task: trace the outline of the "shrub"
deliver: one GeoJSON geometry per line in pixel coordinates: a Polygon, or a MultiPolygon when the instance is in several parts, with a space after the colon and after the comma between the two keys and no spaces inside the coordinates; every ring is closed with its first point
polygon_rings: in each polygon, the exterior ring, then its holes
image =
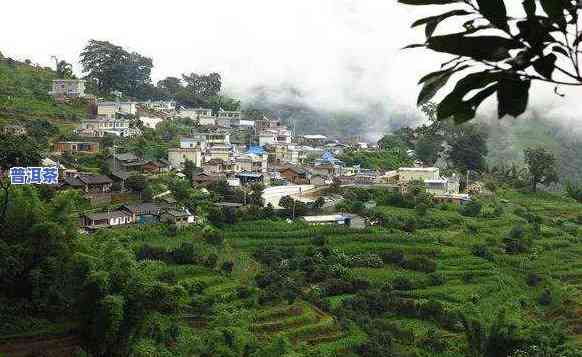
{"type": "Polygon", "coordinates": [[[173,271],[163,271],[159,276],[159,280],[166,283],[171,284],[175,284],[177,281],[177,276],[175,272],[173,271]]]}
{"type": "Polygon", "coordinates": [[[477,217],[481,212],[482,207],[481,203],[475,200],[473,200],[459,207],[459,212],[462,216],[469,217],[477,217]]]}
{"type": "Polygon", "coordinates": [[[432,273],[436,271],[437,265],[435,261],[429,258],[423,256],[414,257],[405,259],[401,264],[402,267],[406,269],[418,271],[428,273],[432,273]]]}
{"type": "Polygon", "coordinates": [[[177,264],[193,264],[197,259],[193,243],[188,242],[184,242],[177,248],[172,251],[172,255],[173,261],[177,264]]]}
{"type": "Polygon", "coordinates": [[[234,263],[231,261],[225,261],[222,265],[221,270],[228,275],[230,275],[232,272],[234,267],[234,263]]]}
{"type": "Polygon", "coordinates": [[[316,246],[320,247],[324,246],[327,242],[327,240],[325,236],[321,235],[317,235],[311,238],[311,243],[316,246]]]}
{"type": "Polygon", "coordinates": [[[440,273],[432,273],[429,275],[430,283],[433,286],[440,286],[445,284],[446,282],[446,278],[444,274],[440,273]]]}
{"type": "Polygon", "coordinates": [[[551,304],[553,300],[552,294],[551,290],[547,289],[544,289],[538,300],[539,304],[542,305],[546,306],[551,304]]]}
{"type": "Polygon", "coordinates": [[[136,254],[136,258],[139,260],[158,260],[166,262],[169,260],[169,255],[165,248],[162,247],[152,246],[148,244],[143,244],[145,245],[141,246],[136,254]]]}
{"type": "Polygon", "coordinates": [[[422,202],[420,202],[415,206],[415,210],[417,215],[422,217],[426,216],[428,211],[429,207],[426,203],[422,202]]]}
{"type": "Polygon", "coordinates": [[[403,276],[396,276],[391,282],[391,287],[396,290],[411,290],[415,288],[415,284],[408,278],[403,276]]]}
{"type": "Polygon", "coordinates": [[[473,282],[474,278],[475,278],[474,273],[470,271],[463,272],[462,279],[464,283],[469,283],[473,282]]]}
{"type": "Polygon", "coordinates": [[[468,234],[473,235],[477,235],[479,230],[477,225],[471,223],[467,223],[466,225],[466,229],[468,233],[468,234]]]}
{"type": "Polygon", "coordinates": [[[218,230],[210,228],[211,229],[205,229],[203,232],[203,236],[206,243],[213,245],[222,245],[224,242],[224,236],[222,232],[218,230]]]}
{"type": "Polygon", "coordinates": [[[482,244],[475,244],[477,245],[473,245],[471,249],[472,255],[491,261],[495,258],[493,254],[488,247],[482,244]]]}
{"type": "Polygon", "coordinates": [[[384,262],[382,258],[376,254],[368,253],[366,254],[362,254],[354,256],[351,264],[355,267],[365,267],[378,268],[383,266],[384,262]]]}
{"type": "Polygon", "coordinates": [[[382,260],[386,263],[392,264],[396,264],[400,265],[404,260],[405,256],[403,251],[399,249],[391,249],[381,253],[382,260]]]}
{"type": "Polygon", "coordinates": [[[177,234],[178,230],[178,226],[175,224],[171,224],[167,226],[166,235],[169,237],[175,237],[177,234]]]}
{"type": "Polygon", "coordinates": [[[529,273],[527,277],[527,285],[533,287],[538,286],[542,279],[540,275],[536,273],[529,273]]]}
{"type": "Polygon", "coordinates": [[[213,269],[215,268],[217,263],[218,257],[216,254],[213,253],[206,257],[204,264],[207,267],[211,269],[213,269]]]}
{"type": "Polygon", "coordinates": [[[408,218],[405,222],[403,226],[402,225],[402,230],[409,233],[414,233],[416,230],[416,220],[415,220],[412,218],[408,218]]]}
{"type": "Polygon", "coordinates": [[[507,236],[503,240],[505,247],[505,251],[510,254],[517,254],[526,252],[529,250],[531,242],[525,237],[525,229],[520,225],[515,225],[511,230],[507,236]]]}

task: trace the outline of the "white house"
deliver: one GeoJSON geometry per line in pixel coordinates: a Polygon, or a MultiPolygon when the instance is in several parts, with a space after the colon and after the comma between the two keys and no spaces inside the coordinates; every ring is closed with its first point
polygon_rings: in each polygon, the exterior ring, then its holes
{"type": "Polygon", "coordinates": [[[170,148],[168,151],[168,160],[171,166],[177,169],[182,169],[184,164],[187,160],[192,161],[196,167],[202,167],[202,151],[198,148],[170,148]]]}
{"type": "Polygon", "coordinates": [[[75,97],[85,97],[85,81],[77,79],[58,79],[52,81],[52,90],[48,93],[56,98],[75,97]]]}
{"type": "Polygon", "coordinates": [[[155,129],[158,124],[164,120],[156,117],[140,116],[139,120],[142,122],[143,126],[148,128],[155,129]]]}
{"type": "Polygon", "coordinates": [[[179,116],[183,118],[197,119],[201,117],[212,117],[212,109],[204,108],[184,108],[179,111],[178,117],[179,116]]]}
{"type": "Polygon", "coordinates": [[[207,139],[205,134],[198,133],[194,133],[189,137],[181,137],[180,140],[180,148],[198,148],[202,151],[206,150],[207,144],[207,139]]]}
{"type": "Polygon", "coordinates": [[[137,115],[137,102],[114,102],[104,101],[97,103],[97,115],[109,118],[115,118],[116,114],[131,115],[137,115]]]}

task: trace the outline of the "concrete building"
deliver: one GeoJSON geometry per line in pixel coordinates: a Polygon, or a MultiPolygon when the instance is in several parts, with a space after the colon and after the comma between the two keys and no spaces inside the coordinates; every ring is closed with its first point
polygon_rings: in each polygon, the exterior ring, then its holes
{"type": "Polygon", "coordinates": [[[2,134],[6,135],[19,136],[23,136],[27,134],[27,130],[24,126],[8,124],[8,125],[3,126],[0,130],[1,130],[2,134]]]}
{"type": "Polygon", "coordinates": [[[416,167],[412,168],[402,167],[397,170],[399,178],[399,184],[404,184],[409,182],[418,180],[422,181],[433,180],[440,180],[440,171],[437,167],[418,168],[416,167]]]}
{"type": "Polygon", "coordinates": [[[206,150],[207,146],[207,139],[206,134],[198,133],[194,133],[189,137],[184,137],[180,138],[180,148],[198,148],[202,151],[206,150]]]}
{"type": "Polygon", "coordinates": [[[68,141],[64,142],[59,142],[55,143],[54,147],[54,151],[59,153],[68,152],[91,153],[95,153],[99,152],[99,143],[95,142],[68,141]]]}
{"type": "Polygon", "coordinates": [[[206,151],[205,159],[208,160],[219,159],[225,161],[229,161],[230,157],[230,147],[225,145],[215,145],[211,147],[206,151]]]}
{"type": "Polygon", "coordinates": [[[314,225],[343,225],[350,226],[351,224],[352,216],[344,214],[337,214],[335,215],[308,216],[301,217],[302,220],[309,224],[314,225]]]}
{"type": "Polygon", "coordinates": [[[127,212],[120,210],[115,211],[98,213],[85,213],[82,217],[84,227],[90,229],[109,228],[109,227],[125,225],[133,223],[133,219],[131,215],[127,212]]]}
{"type": "Polygon", "coordinates": [[[117,102],[103,101],[97,103],[97,115],[112,119],[116,117],[117,114],[126,115],[137,115],[137,102],[117,102]]]}
{"type": "Polygon", "coordinates": [[[146,108],[151,110],[166,111],[174,111],[176,108],[176,102],[174,101],[146,101],[148,102],[144,102],[138,103],[141,105],[146,108]]]}
{"type": "Polygon", "coordinates": [[[58,99],[71,98],[80,98],[85,97],[85,81],[77,79],[57,79],[52,81],[52,88],[49,92],[50,95],[58,99]]]}
{"type": "Polygon", "coordinates": [[[169,148],[168,151],[168,161],[172,167],[180,170],[183,169],[184,163],[188,160],[193,162],[195,167],[202,167],[202,151],[198,148],[169,148]]]}
{"type": "Polygon", "coordinates": [[[179,116],[183,118],[198,119],[201,117],[212,117],[212,109],[204,108],[184,108],[179,111],[178,117],[179,116]]]}

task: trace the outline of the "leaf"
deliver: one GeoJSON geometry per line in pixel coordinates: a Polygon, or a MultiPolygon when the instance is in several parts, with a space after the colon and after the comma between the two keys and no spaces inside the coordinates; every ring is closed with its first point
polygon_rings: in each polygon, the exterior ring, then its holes
{"type": "Polygon", "coordinates": [[[520,33],[520,37],[526,40],[532,47],[536,48],[540,48],[544,43],[549,42],[555,42],[555,40],[550,34],[550,32],[557,30],[548,24],[544,24],[536,18],[531,18],[526,20],[517,22],[517,26],[520,33]]]}
{"type": "Polygon", "coordinates": [[[528,17],[535,17],[536,7],[536,1],[534,0],[524,0],[523,2],[523,6],[526,13],[528,17]]]}
{"type": "Polygon", "coordinates": [[[425,83],[419,94],[417,101],[417,107],[427,102],[434,97],[439,90],[444,87],[452,75],[457,72],[465,69],[469,67],[468,65],[464,65],[457,68],[453,68],[448,70],[443,71],[439,71],[431,74],[429,78],[426,76],[421,79],[421,83],[425,83]]]}
{"type": "Polygon", "coordinates": [[[507,31],[509,31],[509,27],[507,23],[507,11],[503,0],[477,0],[480,11],[486,19],[487,19],[493,24],[500,29],[507,31]]]}
{"type": "Polygon", "coordinates": [[[440,22],[450,17],[455,16],[460,16],[469,15],[473,13],[465,10],[453,10],[448,12],[447,12],[440,15],[428,17],[426,18],[420,19],[414,22],[411,27],[413,28],[421,25],[426,24],[425,33],[427,38],[430,38],[436,29],[440,22]]]}
{"type": "Polygon", "coordinates": [[[582,41],[582,30],[578,35],[573,44],[574,46],[578,46],[582,41]]]}
{"type": "Polygon", "coordinates": [[[559,46],[554,46],[552,49],[552,51],[557,52],[567,57],[569,57],[569,53],[563,48],[559,46]]]}
{"type": "Polygon", "coordinates": [[[529,49],[528,49],[521,51],[512,59],[507,62],[516,70],[522,70],[528,68],[531,64],[531,60],[534,56],[529,49]]]}
{"type": "Polygon", "coordinates": [[[566,20],[564,15],[564,11],[567,7],[567,0],[539,0],[545,13],[557,24],[562,28],[566,28],[566,20]]]}
{"type": "Polygon", "coordinates": [[[553,53],[546,56],[541,57],[533,62],[533,66],[536,71],[543,76],[548,79],[552,79],[552,74],[555,68],[555,63],[557,60],[557,56],[553,53]]]}
{"type": "Polygon", "coordinates": [[[467,94],[474,90],[484,88],[500,80],[501,76],[500,72],[494,72],[484,71],[470,74],[458,81],[454,89],[443,100],[438,106],[437,117],[440,121],[452,117],[459,119],[469,120],[468,116],[474,115],[478,106],[485,98],[481,98],[480,96],[476,96],[466,101],[464,99],[467,94]]]}
{"type": "Polygon", "coordinates": [[[481,36],[467,37],[465,32],[440,36],[435,36],[427,40],[427,47],[435,51],[447,53],[460,56],[470,57],[476,60],[500,61],[510,57],[509,49],[515,49],[523,46],[517,41],[497,36],[481,36]]]}
{"type": "Polygon", "coordinates": [[[406,49],[410,49],[415,48],[424,47],[427,45],[423,44],[412,44],[408,45],[402,48],[403,50],[406,49]]]}
{"type": "Polygon", "coordinates": [[[398,0],[398,2],[403,4],[410,5],[441,5],[452,4],[458,2],[462,2],[462,0],[398,0]]]}
{"type": "Polygon", "coordinates": [[[529,91],[531,84],[531,80],[522,80],[518,77],[504,77],[499,83],[499,88],[497,92],[498,102],[498,115],[501,120],[506,114],[516,117],[522,114],[526,110],[529,97],[529,91]]]}

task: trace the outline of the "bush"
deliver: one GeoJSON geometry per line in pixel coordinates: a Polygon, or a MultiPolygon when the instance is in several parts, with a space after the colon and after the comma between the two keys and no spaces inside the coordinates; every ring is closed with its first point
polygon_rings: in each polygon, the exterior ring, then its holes
{"type": "Polygon", "coordinates": [[[526,252],[529,250],[531,243],[525,236],[525,229],[520,225],[515,225],[511,230],[507,236],[503,240],[504,245],[506,253],[511,254],[517,254],[526,252]]]}
{"type": "Polygon", "coordinates": [[[184,242],[179,247],[174,249],[171,254],[174,262],[177,264],[194,264],[197,260],[197,256],[194,247],[193,243],[188,242],[184,242]]]}
{"type": "Polygon", "coordinates": [[[482,244],[475,244],[477,245],[473,245],[471,249],[472,255],[491,261],[495,258],[493,254],[488,247],[482,244]]]}
{"type": "Polygon", "coordinates": [[[462,216],[469,217],[476,217],[481,213],[482,207],[481,203],[475,200],[471,200],[471,201],[459,207],[459,212],[462,216]]]}
{"type": "Polygon", "coordinates": [[[414,257],[405,259],[401,264],[402,267],[406,269],[418,271],[428,273],[432,273],[436,271],[437,267],[437,263],[433,260],[429,258],[423,256],[414,257]]]}
{"type": "Polygon", "coordinates": [[[171,224],[167,226],[166,235],[169,237],[175,237],[177,234],[178,230],[178,226],[175,224],[171,224]]]}
{"type": "Polygon", "coordinates": [[[382,261],[383,259],[384,263],[391,264],[395,264],[399,265],[404,261],[405,257],[404,253],[402,250],[396,249],[391,249],[381,253],[382,261]]]}
{"type": "Polygon", "coordinates": [[[412,281],[412,280],[406,277],[402,276],[396,276],[391,282],[391,287],[396,290],[411,290],[415,288],[415,284],[412,281]]]}
{"type": "Polygon", "coordinates": [[[213,269],[215,268],[217,263],[218,257],[216,254],[213,253],[206,257],[204,264],[207,267],[211,269],[213,269]]]}
{"type": "Polygon", "coordinates": [[[175,284],[177,281],[177,276],[175,272],[173,271],[163,271],[159,276],[159,280],[166,283],[171,284],[175,284]]]}
{"type": "Polygon", "coordinates": [[[225,261],[222,265],[221,270],[228,275],[230,275],[232,272],[234,267],[234,263],[231,261],[225,261]]]}
{"type": "Polygon", "coordinates": [[[533,287],[538,286],[542,279],[540,275],[536,273],[529,273],[527,279],[527,285],[531,287],[533,287]]]}
{"type": "Polygon", "coordinates": [[[376,254],[369,253],[365,254],[355,255],[352,260],[352,265],[355,267],[365,267],[378,268],[383,266],[384,262],[382,258],[376,254]]]}
{"type": "Polygon", "coordinates": [[[553,300],[552,294],[551,290],[547,289],[545,289],[540,296],[538,300],[539,304],[542,305],[546,306],[551,304],[553,300]]]}
{"type": "Polygon", "coordinates": [[[433,286],[440,286],[445,284],[446,282],[446,278],[444,274],[440,273],[432,273],[429,275],[430,283],[433,286]]]}
{"type": "Polygon", "coordinates": [[[169,255],[165,248],[162,247],[152,246],[148,244],[145,244],[139,248],[136,254],[136,258],[139,260],[157,260],[165,262],[169,262],[169,255]]]}
{"type": "Polygon", "coordinates": [[[311,238],[311,243],[316,246],[320,247],[324,246],[327,242],[327,240],[325,236],[319,235],[317,235],[311,238]]]}
{"type": "Polygon", "coordinates": [[[426,203],[422,202],[420,203],[419,203],[415,206],[415,210],[417,215],[423,217],[427,215],[429,207],[426,203]]]}
{"type": "Polygon", "coordinates": [[[205,229],[203,232],[203,237],[205,241],[209,244],[218,246],[223,244],[224,242],[224,236],[222,232],[218,230],[210,228],[211,229],[205,229]]]}

